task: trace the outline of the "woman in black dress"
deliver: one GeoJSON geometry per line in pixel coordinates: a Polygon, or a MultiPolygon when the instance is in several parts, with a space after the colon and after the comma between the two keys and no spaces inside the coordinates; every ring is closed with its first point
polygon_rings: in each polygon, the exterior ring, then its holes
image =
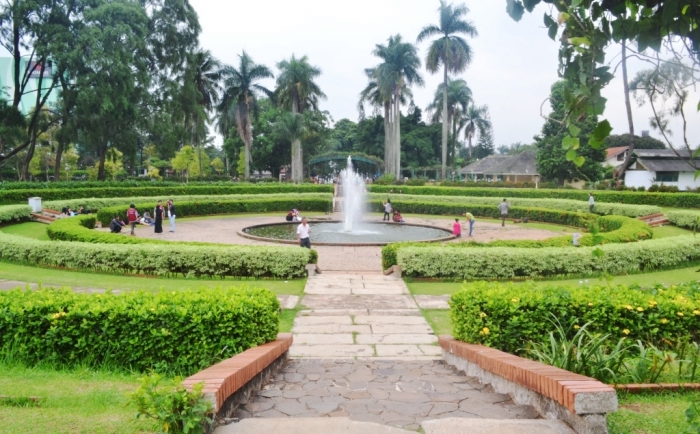
{"type": "Polygon", "coordinates": [[[162,205],[162,201],[159,200],[157,205],[154,210],[155,222],[155,233],[162,233],[163,231],[162,225],[164,214],[164,208],[162,205]]]}

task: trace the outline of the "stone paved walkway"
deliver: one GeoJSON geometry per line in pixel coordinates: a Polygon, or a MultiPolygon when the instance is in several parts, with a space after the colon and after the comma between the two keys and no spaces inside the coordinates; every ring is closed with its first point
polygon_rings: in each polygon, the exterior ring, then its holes
{"type": "Polygon", "coordinates": [[[294,343],[290,350],[291,357],[314,358],[365,358],[369,357],[422,359],[431,360],[441,358],[441,350],[437,345],[437,339],[402,280],[390,276],[331,274],[324,273],[308,279],[301,304],[307,309],[299,312],[293,325],[294,343]]]}
{"type": "Polygon", "coordinates": [[[296,359],[290,361],[247,405],[240,408],[234,416],[240,418],[333,417],[348,417],[352,420],[372,422],[414,430],[418,429],[422,421],[431,419],[454,418],[514,419],[532,419],[540,417],[532,407],[515,405],[509,396],[495,393],[491,387],[480,384],[476,379],[469,377],[440,361],[341,360],[318,360],[296,359]]]}

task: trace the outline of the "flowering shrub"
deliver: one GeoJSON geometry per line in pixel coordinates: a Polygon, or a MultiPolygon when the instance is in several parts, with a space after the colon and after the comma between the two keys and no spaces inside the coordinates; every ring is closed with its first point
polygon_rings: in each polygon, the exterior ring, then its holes
{"type": "Polygon", "coordinates": [[[45,362],[71,366],[83,363],[106,364],[143,372],[151,370],[188,375],[252,347],[274,340],[278,334],[279,319],[278,315],[279,303],[273,293],[263,289],[244,288],[203,289],[187,291],[131,292],[120,294],[77,294],[69,289],[32,291],[16,290],[0,293],[0,358],[8,352],[30,364],[45,362]]]}
{"type": "Polygon", "coordinates": [[[609,334],[613,341],[625,337],[631,342],[639,340],[647,344],[664,346],[682,336],[696,336],[700,330],[700,286],[697,282],[666,288],[659,286],[647,290],[621,285],[610,287],[599,286],[574,288],[552,286],[543,288],[534,285],[517,287],[509,284],[479,282],[465,284],[464,289],[452,295],[450,302],[454,338],[467,342],[484,345],[515,354],[523,354],[530,342],[541,342],[553,328],[551,320],[553,314],[559,318],[572,338],[579,328],[588,323],[588,332],[595,334],[609,334]]]}

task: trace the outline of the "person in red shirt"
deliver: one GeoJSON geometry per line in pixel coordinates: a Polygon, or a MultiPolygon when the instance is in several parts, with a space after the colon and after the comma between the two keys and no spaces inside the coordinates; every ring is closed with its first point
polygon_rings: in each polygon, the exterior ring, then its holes
{"type": "Polygon", "coordinates": [[[130,225],[131,231],[130,235],[135,237],[135,227],[138,221],[139,217],[138,211],[136,209],[134,204],[131,204],[129,209],[127,211],[127,219],[130,225]]]}
{"type": "Polygon", "coordinates": [[[455,222],[453,225],[453,236],[454,234],[457,238],[461,237],[461,225],[458,218],[457,219],[456,217],[455,222]]]}

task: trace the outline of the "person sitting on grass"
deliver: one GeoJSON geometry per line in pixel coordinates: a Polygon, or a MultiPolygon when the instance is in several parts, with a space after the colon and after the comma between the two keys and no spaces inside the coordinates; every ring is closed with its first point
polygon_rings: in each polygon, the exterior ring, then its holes
{"type": "Polygon", "coordinates": [[[398,223],[404,223],[404,221],[399,211],[397,210],[396,209],[393,213],[393,222],[398,223]]]}
{"type": "Polygon", "coordinates": [[[109,228],[110,226],[110,232],[113,233],[120,233],[122,229],[126,224],[117,216],[119,215],[115,215],[113,220],[111,222],[109,228]]]}
{"type": "Polygon", "coordinates": [[[291,222],[294,221],[294,210],[290,210],[287,214],[286,216],[286,220],[287,222],[291,222]]]}
{"type": "Polygon", "coordinates": [[[153,219],[150,215],[150,213],[146,211],[140,221],[140,223],[146,225],[151,226],[154,224],[154,220],[153,219]]]}

